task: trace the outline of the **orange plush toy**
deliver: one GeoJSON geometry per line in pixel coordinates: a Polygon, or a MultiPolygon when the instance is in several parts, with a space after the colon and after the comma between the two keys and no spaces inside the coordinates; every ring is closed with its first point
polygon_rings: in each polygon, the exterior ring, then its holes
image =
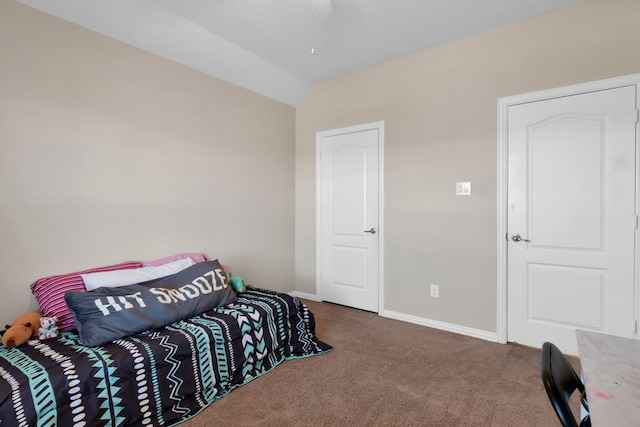
{"type": "Polygon", "coordinates": [[[15,347],[20,345],[32,338],[37,338],[40,325],[41,314],[36,312],[27,312],[19,317],[10,325],[6,325],[6,330],[2,337],[2,344],[7,347],[15,347]]]}

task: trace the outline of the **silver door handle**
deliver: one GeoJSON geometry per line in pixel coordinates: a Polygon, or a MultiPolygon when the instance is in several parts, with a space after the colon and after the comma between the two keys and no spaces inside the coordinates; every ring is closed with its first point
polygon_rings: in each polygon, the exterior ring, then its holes
{"type": "Polygon", "coordinates": [[[368,233],[374,234],[376,233],[376,229],[372,227],[370,230],[366,230],[363,232],[368,233]]]}
{"type": "Polygon", "coordinates": [[[526,242],[530,242],[530,240],[522,238],[519,234],[514,234],[513,236],[512,234],[511,240],[514,242],[522,242],[520,241],[526,242]]]}

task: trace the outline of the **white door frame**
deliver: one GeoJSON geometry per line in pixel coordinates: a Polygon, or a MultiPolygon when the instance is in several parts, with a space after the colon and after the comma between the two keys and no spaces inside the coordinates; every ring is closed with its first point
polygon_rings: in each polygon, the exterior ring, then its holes
{"type": "MultiPolygon", "coordinates": [[[[507,301],[507,243],[506,236],[508,231],[507,220],[508,201],[507,197],[508,149],[508,108],[513,105],[562,97],[632,85],[636,85],[640,90],[640,74],[634,74],[625,76],[579,84],[502,98],[498,99],[498,141],[497,158],[498,162],[497,185],[497,315],[497,338],[499,343],[506,343],[508,326],[507,301]]],[[[636,249],[634,287],[635,285],[635,318],[639,319],[640,296],[638,291],[639,277],[639,267],[638,252],[639,236],[638,229],[636,229],[635,238],[635,245],[636,249]]],[[[640,155],[638,147],[639,134],[638,125],[636,125],[636,214],[639,210],[638,189],[640,184],[638,167],[640,163],[640,155]]],[[[640,106],[640,94],[638,89],[637,94],[640,106]]]]}
{"type": "Polygon", "coordinates": [[[316,134],[316,293],[318,298],[322,301],[321,271],[322,261],[321,257],[322,253],[322,238],[320,218],[321,206],[321,193],[319,190],[321,187],[321,164],[320,147],[322,138],[376,129],[379,136],[378,169],[378,276],[378,306],[377,310],[378,314],[382,313],[384,306],[384,238],[385,230],[383,213],[384,207],[384,121],[379,121],[366,124],[352,126],[336,129],[318,132],[316,134]]]}

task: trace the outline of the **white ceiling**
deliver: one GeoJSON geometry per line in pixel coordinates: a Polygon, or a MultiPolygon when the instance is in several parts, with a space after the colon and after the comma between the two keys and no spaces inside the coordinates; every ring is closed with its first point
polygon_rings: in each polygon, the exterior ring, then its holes
{"type": "Polygon", "coordinates": [[[285,103],[295,106],[316,83],[473,34],[543,13],[574,3],[578,0],[164,0],[17,0],[22,3],[129,44],[285,103]]]}

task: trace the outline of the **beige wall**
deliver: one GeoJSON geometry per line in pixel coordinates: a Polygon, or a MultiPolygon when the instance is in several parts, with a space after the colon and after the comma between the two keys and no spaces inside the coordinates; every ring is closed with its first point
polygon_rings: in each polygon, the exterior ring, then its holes
{"type": "Polygon", "coordinates": [[[22,312],[35,307],[28,285],[39,277],[133,259],[146,260],[185,251],[201,251],[210,257],[217,257],[250,282],[287,292],[294,289],[294,161],[295,109],[83,29],[9,0],[0,0],[0,248],[0,321],[7,323],[22,312]]]}
{"type": "Polygon", "coordinates": [[[27,286],[38,277],[132,259],[149,259],[183,251],[202,251],[225,262],[250,281],[279,290],[295,290],[315,294],[315,132],[384,119],[386,128],[385,183],[385,309],[488,331],[496,331],[496,113],[498,97],[639,72],[640,4],[637,0],[584,0],[576,5],[529,20],[461,40],[317,85],[295,109],[85,30],[9,0],[0,0],[0,312],[5,322],[35,305],[27,286]],[[454,197],[455,181],[472,181],[472,197],[454,197]],[[440,300],[428,299],[428,283],[440,284],[440,300]]]}
{"type": "Polygon", "coordinates": [[[640,0],[584,0],[576,5],[409,56],[317,85],[296,109],[296,290],[315,294],[315,132],[381,120],[385,120],[385,309],[406,314],[492,332],[496,332],[497,101],[500,97],[640,72],[640,0]],[[471,197],[454,196],[456,181],[472,181],[471,197]],[[429,299],[428,283],[440,284],[440,299],[429,299]]]}

